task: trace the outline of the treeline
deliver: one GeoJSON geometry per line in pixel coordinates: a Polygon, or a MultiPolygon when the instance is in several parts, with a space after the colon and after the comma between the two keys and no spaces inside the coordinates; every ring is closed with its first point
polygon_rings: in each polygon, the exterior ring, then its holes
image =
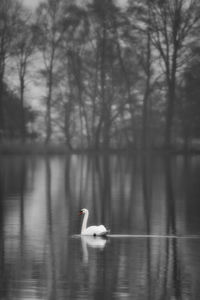
{"type": "Polygon", "coordinates": [[[16,0],[1,0],[0,5],[0,140],[4,141],[13,138],[24,141],[31,139],[43,139],[46,144],[50,144],[55,138],[63,141],[69,149],[110,149],[139,148],[190,149],[194,141],[198,142],[200,135],[200,47],[199,43],[200,11],[200,4],[198,0],[139,0],[120,2],[112,0],[98,0],[84,1],[48,0],[41,3],[35,13],[31,13],[16,0]],[[30,94],[26,93],[27,82],[39,79],[45,87],[45,95],[40,100],[41,112],[33,112],[30,94]],[[14,73],[19,88],[14,92],[10,79],[14,73]],[[39,58],[34,66],[35,57],[39,58]]]}

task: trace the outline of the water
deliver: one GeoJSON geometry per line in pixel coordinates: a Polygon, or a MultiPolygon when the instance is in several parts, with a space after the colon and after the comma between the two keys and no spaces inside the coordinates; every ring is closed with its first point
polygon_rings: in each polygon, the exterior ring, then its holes
{"type": "Polygon", "coordinates": [[[85,155],[39,157],[0,157],[0,299],[35,299],[150,299],[154,300],[199,299],[200,289],[200,156],[185,157],[180,156],[166,157],[142,157],[115,155],[94,157],[85,155]],[[89,224],[103,224],[112,231],[107,239],[79,236],[82,217],[78,217],[78,211],[85,206],[90,211],[89,224]]]}

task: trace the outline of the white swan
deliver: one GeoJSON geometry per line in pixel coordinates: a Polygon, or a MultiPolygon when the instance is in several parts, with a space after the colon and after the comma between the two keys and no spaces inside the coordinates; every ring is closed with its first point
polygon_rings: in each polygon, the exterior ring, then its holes
{"type": "Polygon", "coordinates": [[[87,223],[89,214],[89,212],[86,208],[80,210],[79,215],[85,214],[84,215],[81,231],[81,235],[85,235],[100,236],[105,236],[108,232],[104,225],[94,226],[87,227],[87,223]]]}

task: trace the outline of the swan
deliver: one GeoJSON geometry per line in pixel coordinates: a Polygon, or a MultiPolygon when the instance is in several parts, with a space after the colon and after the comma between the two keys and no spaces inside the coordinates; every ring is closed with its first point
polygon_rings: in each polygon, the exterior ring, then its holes
{"type": "Polygon", "coordinates": [[[87,223],[89,214],[89,211],[86,209],[84,208],[80,210],[79,215],[84,215],[83,222],[82,221],[81,235],[85,235],[100,236],[105,236],[108,232],[104,225],[94,226],[87,227],[87,223]]]}

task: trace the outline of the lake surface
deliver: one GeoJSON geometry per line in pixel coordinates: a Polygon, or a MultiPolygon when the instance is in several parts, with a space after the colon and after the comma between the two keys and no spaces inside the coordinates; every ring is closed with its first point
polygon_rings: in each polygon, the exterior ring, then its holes
{"type": "Polygon", "coordinates": [[[100,156],[73,155],[69,156],[34,157],[6,156],[0,158],[0,299],[27,299],[111,299],[194,300],[199,299],[200,291],[200,156],[185,157],[181,156],[163,157],[154,155],[150,157],[116,155],[100,156]],[[82,218],[78,216],[79,210],[85,207],[90,210],[89,225],[102,223],[112,231],[107,239],[79,236],[82,218]]]}

